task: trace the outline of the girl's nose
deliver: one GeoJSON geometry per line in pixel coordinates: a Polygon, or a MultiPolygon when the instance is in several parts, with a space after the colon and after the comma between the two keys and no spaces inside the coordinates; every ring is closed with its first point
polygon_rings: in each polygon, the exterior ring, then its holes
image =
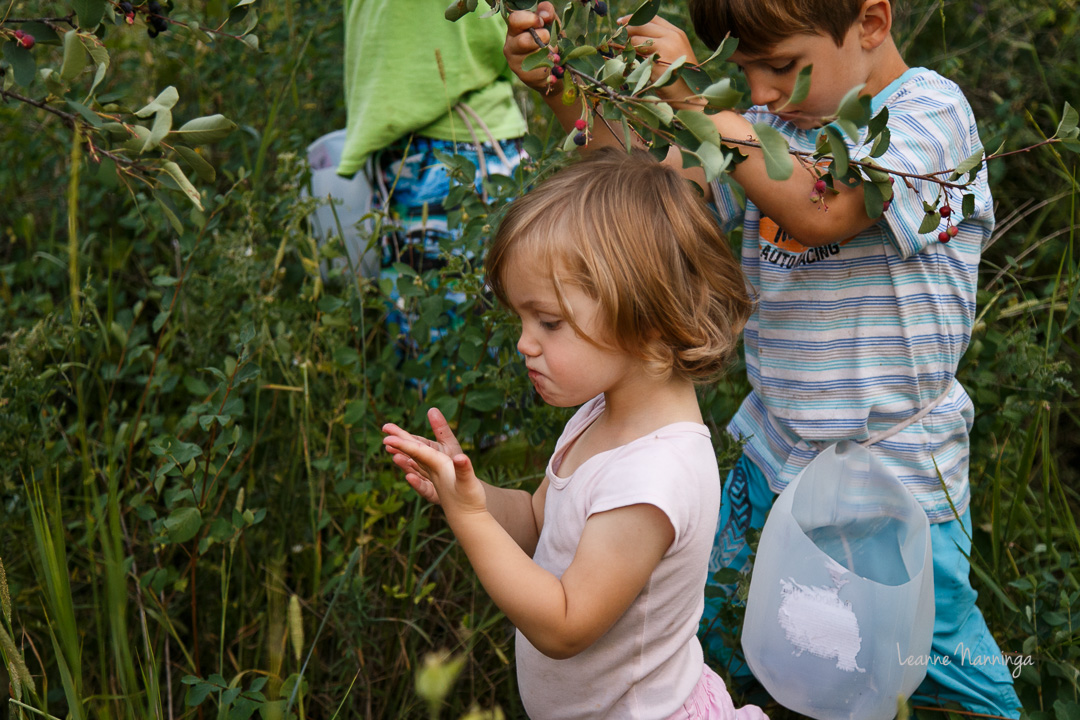
{"type": "Polygon", "coordinates": [[[533,357],[539,354],[539,345],[523,327],[516,346],[518,351],[522,354],[529,357],[533,357]]]}

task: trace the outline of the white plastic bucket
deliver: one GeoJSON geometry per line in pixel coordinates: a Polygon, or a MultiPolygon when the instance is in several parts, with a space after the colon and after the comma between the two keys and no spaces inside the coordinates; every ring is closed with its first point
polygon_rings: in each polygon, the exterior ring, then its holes
{"type": "Polygon", "coordinates": [[[909,698],[925,676],[934,625],[934,591],[929,524],[925,512],[896,476],[867,449],[847,440],[822,451],[777,498],[764,525],[751,578],[741,643],[750,669],[774,699],[793,711],[818,719],[889,720],[896,715],[898,697],[909,698]]]}
{"type": "Polygon", "coordinates": [[[323,201],[309,217],[313,234],[318,238],[320,246],[333,236],[341,234],[348,259],[338,258],[334,264],[347,266],[351,260],[352,267],[367,277],[377,277],[379,270],[379,252],[377,247],[367,248],[370,238],[372,221],[360,221],[372,211],[373,191],[364,171],[358,172],[351,178],[340,177],[336,171],[342,155],[346,131],[342,129],[323,135],[307,147],[307,154],[311,172],[310,195],[323,201]]]}

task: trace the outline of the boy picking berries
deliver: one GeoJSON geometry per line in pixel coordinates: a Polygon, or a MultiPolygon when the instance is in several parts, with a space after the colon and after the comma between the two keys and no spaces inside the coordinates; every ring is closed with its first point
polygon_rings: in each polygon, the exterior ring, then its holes
{"type": "MultiPolygon", "coordinates": [[[[730,433],[745,440],[744,453],[726,481],[710,571],[748,568],[747,529],[760,527],[776,495],[827,445],[843,439],[866,440],[926,410],[930,412],[871,449],[900,477],[926,511],[932,524],[936,613],[933,655],[914,704],[951,702],[978,713],[1018,718],[1019,702],[999,650],[978,609],[970,582],[969,437],[974,407],[954,375],[971,336],[980,250],[994,229],[992,202],[983,169],[967,191],[975,195],[974,211],[962,219],[945,197],[941,207],[944,227],[920,235],[924,203],[937,203],[940,186],[916,177],[951,169],[982,148],[970,107],[958,86],[931,70],[907,67],[893,40],[890,0],[689,0],[694,29],[706,44],[716,48],[728,33],[740,41],[732,58],[747,78],[754,107],[744,114],[726,111],[708,116],[724,138],[754,140],[754,122],[766,122],[782,134],[794,150],[813,152],[821,129],[835,114],[844,95],[859,85],[871,97],[873,113],[888,107],[891,143],[876,163],[905,174],[884,214],[874,219],[866,213],[862,188],[822,182],[819,168],[798,168],[787,181],[770,180],[760,148],[740,148],[748,157],[730,173],[746,193],[742,209],[729,185],[715,181],[708,189],[727,230],[743,223],[742,266],[758,303],[744,333],[747,372],[753,389],[729,424],[730,433]],[[812,65],[809,93],[791,103],[799,72],[812,65]]],[[[561,102],[563,79],[549,84],[546,68],[523,72],[521,60],[549,38],[545,25],[556,17],[550,3],[543,2],[534,13],[511,13],[504,51],[514,71],[540,92],[568,133],[582,108],[561,102]]],[[[656,73],[681,56],[697,62],[684,33],[658,17],[628,33],[640,53],[659,56],[656,73]]],[[[717,617],[725,598],[709,599],[702,624],[703,641],[717,659],[731,654],[720,639],[717,617]]],[[[680,81],[662,89],[663,98],[676,109],[703,109],[705,102],[680,81]]],[[[589,145],[622,143],[599,122],[594,122],[589,145]]],[[[750,673],[737,658],[731,664],[736,677],[750,673]]],[[[700,168],[683,171],[704,186],[700,168]]],[[[861,157],[860,145],[848,142],[852,157],[861,157]]]]}

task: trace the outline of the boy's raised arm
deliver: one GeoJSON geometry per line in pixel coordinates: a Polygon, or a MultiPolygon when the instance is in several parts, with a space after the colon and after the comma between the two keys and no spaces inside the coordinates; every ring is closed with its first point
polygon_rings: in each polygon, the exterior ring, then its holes
{"type": "MultiPolygon", "coordinates": [[[[861,186],[850,190],[838,185],[839,193],[828,192],[826,199],[828,212],[809,200],[817,178],[807,169],[797,165],[790,178],[784,181],[773,180],[768,176],[762,149],[754,147],[738,146],[738,150],[748,157],[733,169],[732,175],[744,189],[748,198],[766,215],[806,246],[820,246],[844,240],[867,228],[875,222],[866,214],[861,186]]],[[[680,29],[664,19],[657,17],[645,25],[628,27],[629,40],[644,54],[658,53],[660,61],[654,69],[655,75],[661,73],[665,65],[685,55],[689,63],[697,63],[688,38],[680,29]]],[[[735,140],[756,142],[757,138],[752,125],[740,114],[729,110],[708,116],[723,137],[735,140]]],[[[658,90],[661,97],[676,110],[687,109],[703,112],[706,102],[695,96],[682,79],[658,90]]]]}

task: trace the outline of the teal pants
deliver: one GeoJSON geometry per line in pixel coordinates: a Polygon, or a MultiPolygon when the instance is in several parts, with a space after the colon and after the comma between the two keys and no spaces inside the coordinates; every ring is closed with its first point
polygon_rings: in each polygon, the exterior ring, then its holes
{"type": "MultiPolygon", "coordinates": [[[[1001,652],[975,603],[976,593],[969,582],[970,513],[966,511],[960,519],[931,525],[931,541],[934,567],[935,619],[932,655],[926,677],[911,700],[911,704],[939,706],[955,702],[967,711],[1011,718],[1019,718],[1020,703],[1013,687],[1012,666],[1001,662],[1001,652]]],[[[730,617],[736,589],[725,570],[744,571],[750,566],[751,552],[745,538],[748,530],[761,528],[775,497],[760,469],[743,454],[729,475],[723,487],[719,522],[710,565],[710,579],[706,591],[706,605],[699,636],[710,660],[716,665],[726,669],[737,685],[750,683],[752,676],[733,637],[738,629],[723,626],[730,617]]]]}

